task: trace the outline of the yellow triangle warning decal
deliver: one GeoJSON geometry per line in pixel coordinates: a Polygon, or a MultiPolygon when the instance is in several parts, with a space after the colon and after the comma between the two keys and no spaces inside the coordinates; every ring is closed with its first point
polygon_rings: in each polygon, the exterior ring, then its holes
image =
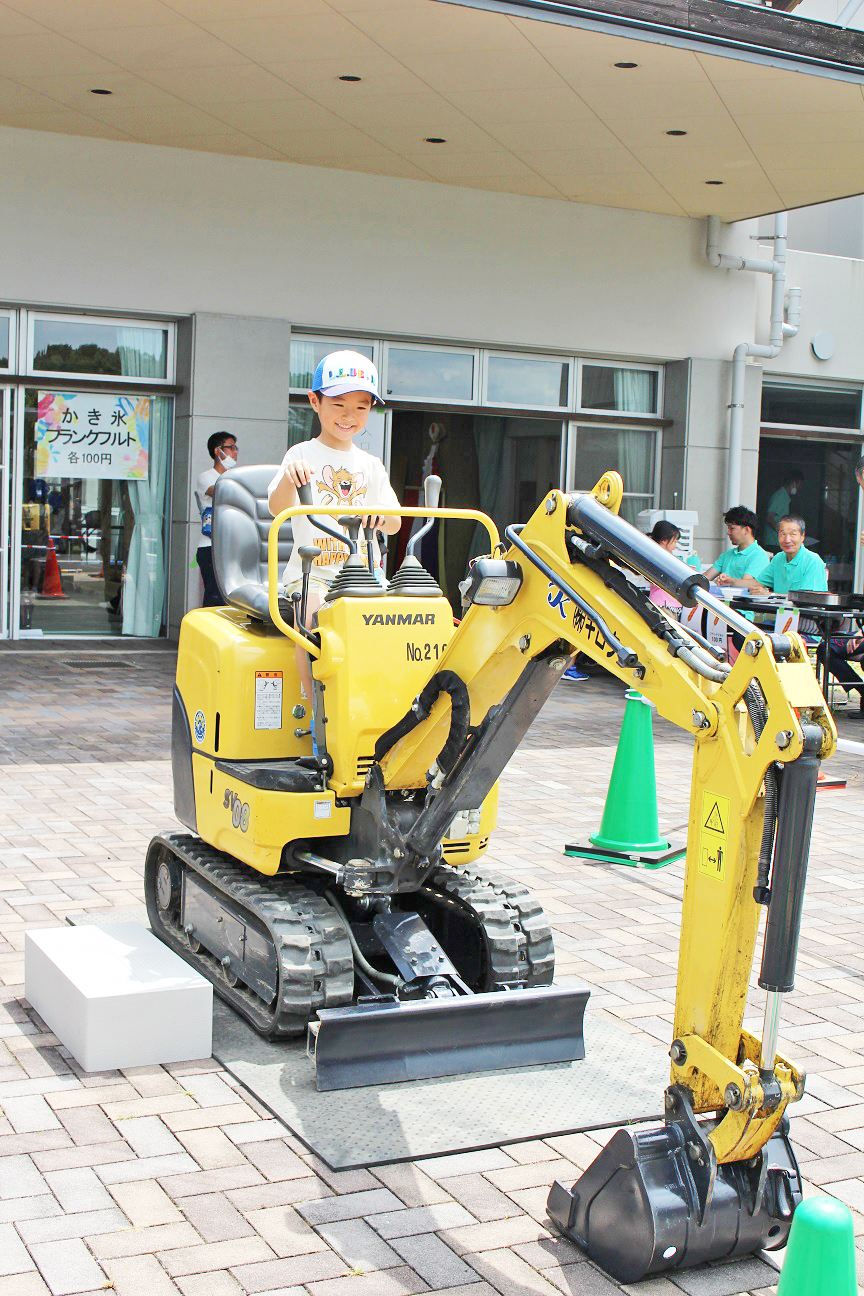
{"type": "Polygon", "coordinates": [[[704,823],[704,827],[720,834],[725,834],[726,830],[722,820],[718,802],[715,800],[711,810],[704,823]]]}

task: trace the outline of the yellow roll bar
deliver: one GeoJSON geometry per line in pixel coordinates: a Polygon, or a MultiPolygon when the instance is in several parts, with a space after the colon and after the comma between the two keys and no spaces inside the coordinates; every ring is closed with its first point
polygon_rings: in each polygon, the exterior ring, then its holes
{"type": "MultiPolygon", "coordinates": [[[[284,621],[278,606],[278,533],[283,523],[297,515],[317,515],[336,519],[340,516],[348,516],[344,505],[317,506],[297,505],[279,512],[271,524],[268,533],[268,602],[270,615],[276,628],[316,659],[320,656],[320,649],[284,621]]],[[[433,518],[474,521],[484,526],[490,538],[490,545],[492,552],[501,541],[495,523],[484,513],[471,509],[462,509],[411,507],[388,508],[375,506],[374,516],[385,517],[391,516],[433,518]]],[[[349,516],[364,516],[356,511],[349,516]]]]}

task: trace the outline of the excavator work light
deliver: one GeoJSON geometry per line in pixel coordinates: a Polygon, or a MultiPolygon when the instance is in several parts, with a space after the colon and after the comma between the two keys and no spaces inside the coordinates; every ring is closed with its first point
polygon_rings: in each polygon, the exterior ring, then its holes
{"type": "Polygon", "coordinates": [[[481,558],[476,561],[470,569],[467,577],[459,586],[462,595],[463,607],[467,607],[474,603],[485,606],[506,606],[513,602],[522,584],[523,574],[519,564],[511,560],[481,558]]]}

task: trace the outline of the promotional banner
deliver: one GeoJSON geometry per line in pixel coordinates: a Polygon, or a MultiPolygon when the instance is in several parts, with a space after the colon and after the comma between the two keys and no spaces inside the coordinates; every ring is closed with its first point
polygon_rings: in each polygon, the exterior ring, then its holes
{"type": "Polygon", "coordinates": [[[151,397],[113,394],[38,392],[38,419],[35,428],[35,478],[91,478],[141,480],[147,478],[150,431],[151,397]]]}

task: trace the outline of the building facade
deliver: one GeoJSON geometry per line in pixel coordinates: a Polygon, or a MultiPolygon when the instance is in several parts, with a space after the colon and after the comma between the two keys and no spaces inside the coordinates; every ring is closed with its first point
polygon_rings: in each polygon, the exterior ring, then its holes
{"type": "MultiPolygon", "coordinates": [[[[200,602],[195,478],[208,464],[206,438],[221,429],[237,436],[241,463],[273,463],[314,429],[305,395],[317,359],[330,348],[354,346],[377,362],[388,407],[369,424],[367,445],[385,459],[400,498],[413,503],[430,468],[441,472],[448,504],[484,508],[500,525],[527,518],[548,488],[589,489],[607,467],[622,472],[628,518],[655,507],[697,511],[696,548],[706,562],[724,548],[732,357],[741,342],[768,342],[771,276],[709,264],[705,219],[289,162],[13,127],[0,129],[3,226],[10,233],[0,249],[0,389],[2,420],[0,635],[10,638],[73,634],[134,638],[176,635],[183,612],[200,602]]],[[[852,468],[862,448],[864,269],[855,244],[855,212],[822,218],[812,211],[791,214],[786,284],[801,288],[801,325],[776,357],[748,361],[744,384],[741,501],[760,510],[793,471],[803,476],[797,504],[838,588],[861,588],[859,495],[852,468]]],[[[772,257],[771,217],[722,225],[722,250],[741,258],[772,257]]],[[[476,543],[471,529],[454,526],[439,537],[438,567],[451,594],[476,543]]]]}

